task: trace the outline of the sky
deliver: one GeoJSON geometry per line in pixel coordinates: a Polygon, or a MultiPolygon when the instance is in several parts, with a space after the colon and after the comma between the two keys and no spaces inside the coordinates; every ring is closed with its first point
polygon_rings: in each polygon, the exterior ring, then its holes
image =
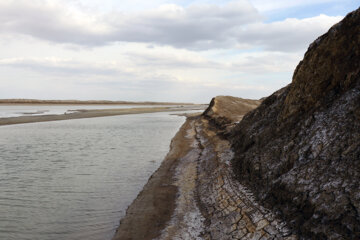
{"type": "Polygon", "coordinates": [[[257,99],[267,96],[290,83],[295,67],[303,57],[309,45],[319,36],[327,32],[330,27],[341,20],[347,13],[359,8],[360,0],[275,0],[271,1],[259,0],[151,0],[0,0],[0,98],[63,99],[98,100],[153,101],[208,103],[212,97],[219,95],[230,95],[245,98],[257,99]]]}

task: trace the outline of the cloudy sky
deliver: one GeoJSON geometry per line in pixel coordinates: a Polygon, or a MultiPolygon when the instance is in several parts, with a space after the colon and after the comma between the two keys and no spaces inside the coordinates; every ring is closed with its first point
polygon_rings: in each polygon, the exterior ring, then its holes
{"type": "Polygon", "coordinates": [[[0,98],[75,99],[97,99],[143,101],[179,101],[207,103],[215,95],[231,95],[246,98],[261,98],[290,83],[294,69],[303,56],[309,44],[341,19],[349,12],[360,6],[360,0],[238,0],[233,1],[219,0],[31,0],[0,0],[0,98]]]}

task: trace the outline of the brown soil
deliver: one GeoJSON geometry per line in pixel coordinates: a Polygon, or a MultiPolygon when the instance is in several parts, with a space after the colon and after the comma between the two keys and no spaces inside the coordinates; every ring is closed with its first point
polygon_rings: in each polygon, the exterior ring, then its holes
{"type": "Polygon", "coordinates": [[[218,96],[213,98],[208,109],[204,113],[204,115],[208,116],[214,119],[220,118],[225,119],[229,122],[235,122],[240,121],[245,114],[254,109],[259,105],[260,105],[261,101],[259,100],[245,99],[236,97],[228,96],[218,96]]]}
{"type": "Polygon", "coordinates": [[[218,133],[220,134],[227,135],[238,122],[240,122],[244,115],[255,108],[261,104],[261,100],[244,99],[236,97],[228,96],[217,96],[212,99],[208,108],[204,111],[203,116],[210,121],[214,125],[218,128],[218,133]]]}
{"type": "Polygon", "coordinates": [[[121,221],[113,240],[144,240],[156,238],[161,235],[161,230],[165,228],[166,224],[170,219],[175,208],[175,201],[178,190],[174,183],[174,171],[178,163],[178,159],[182,158],[189,150],[189,144],[185,139],[186,132],[190,127],[188,120],[180,129],[173,139],[170,147],[170,151],[160,167],[150,178],[148,182],[128,209],[126,215],[121,221]]]}

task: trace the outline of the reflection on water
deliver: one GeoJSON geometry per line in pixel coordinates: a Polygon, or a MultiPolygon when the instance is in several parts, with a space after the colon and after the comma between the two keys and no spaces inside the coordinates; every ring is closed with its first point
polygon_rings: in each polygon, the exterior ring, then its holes
{"type": "Polygon", "coordinates": [[[117,226],[127,207],[136,196],[149,177],[158,167],[169,149],[170,140],[183,122],[184,118],[163,113],[128,115],[54,122],[26,124],[0,127],[0,239],[30,239],[34,240],[73,239],[91,239],[96,240],[111,239],[117,226]]]}

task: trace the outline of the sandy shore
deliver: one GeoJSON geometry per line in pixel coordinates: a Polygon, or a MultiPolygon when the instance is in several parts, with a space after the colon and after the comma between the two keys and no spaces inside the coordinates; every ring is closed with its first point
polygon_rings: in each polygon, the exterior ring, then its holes
{"type": "Polygon", "coordinates": [[[0,118],[0,126],[2,125],[21,124],[26,123],[41,122],[52,121],[65,120],[87,118],[100,117],[120,115],[135,114],[147,113],[162,112],[184,111],[193,110],[201,110],[205,109],[206,105],[183,105],[185,106],[173,107],[160,107],[138,108],[114,109],[90,110],[80,110],[76,112],[67,114],[55,115],[28,116],[13,117],[7,118],[0,118]]]}

